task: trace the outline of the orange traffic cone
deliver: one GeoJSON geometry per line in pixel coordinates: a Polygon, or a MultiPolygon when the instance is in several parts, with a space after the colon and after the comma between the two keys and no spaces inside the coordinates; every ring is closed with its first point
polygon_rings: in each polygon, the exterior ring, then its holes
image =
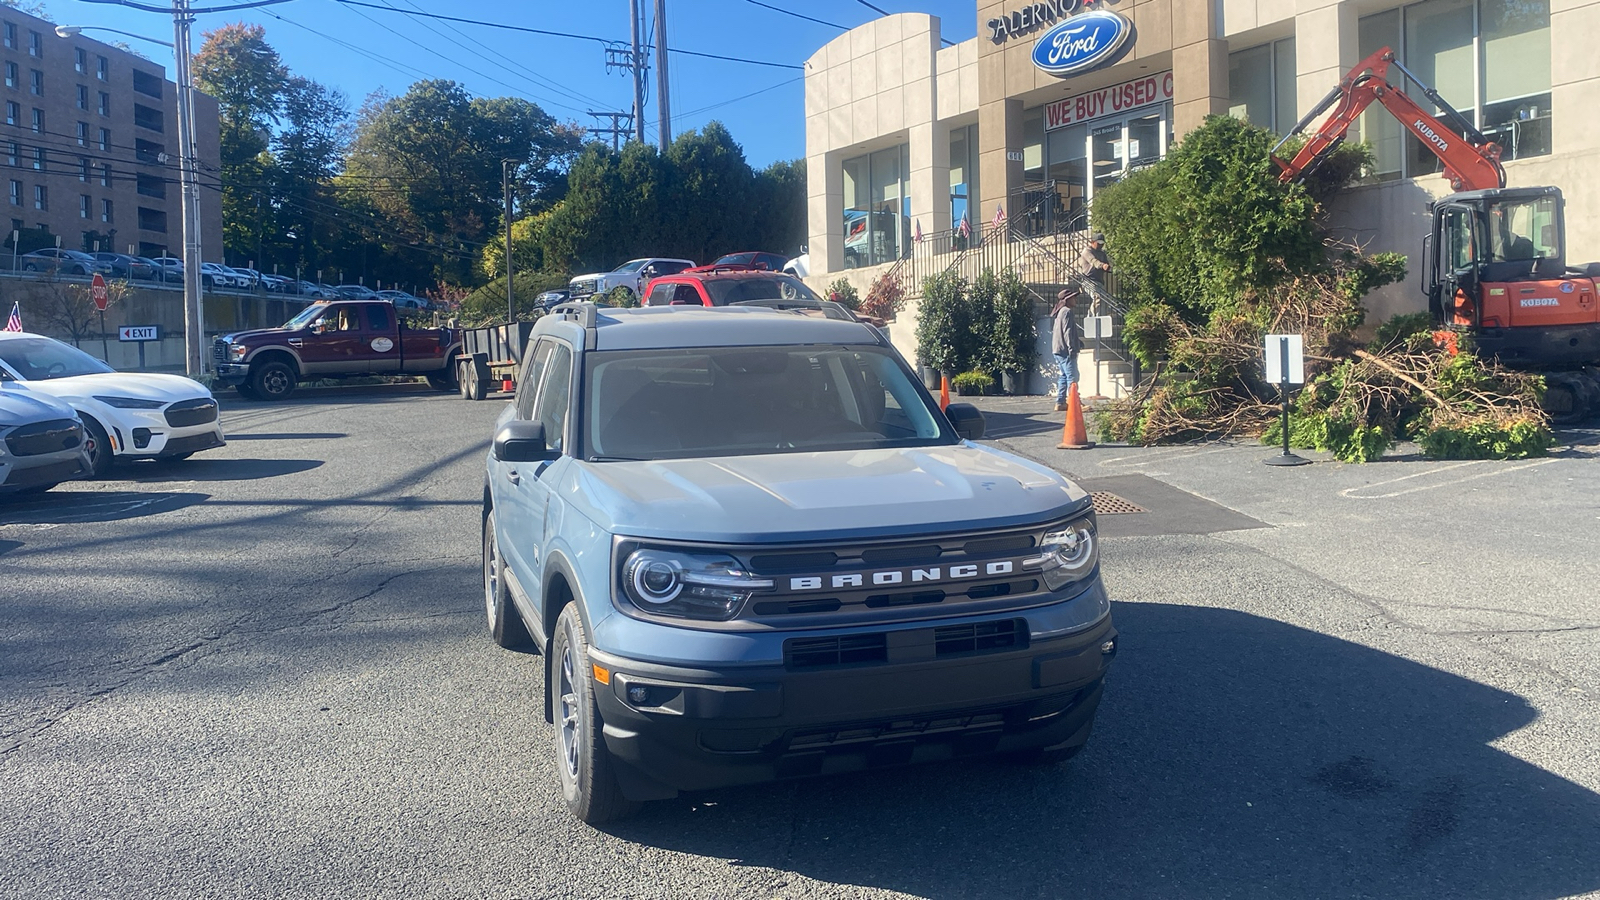
{"type": "Polygon", "coordinates": [[[502,391],[506,393],[510,393],[514,392],[514,384],[513,380],[509,378],[504,378],[502,384],[502,391]]]}
{"type": "Polygon", "coordinates": [[[1089,449],[1095,444],[1087,439],[1086,427],[1078,391],[1078,384],[1074,381],[1070,386],[1068,404],[1061,442],[1057,449],[1089,449]]]}
{"type": "Polygon", "coordinates": [[[940,398],[940,406],[941,410],[946,410],[950,403],[950,381],[948,375],[941,375],[940,398]]]}

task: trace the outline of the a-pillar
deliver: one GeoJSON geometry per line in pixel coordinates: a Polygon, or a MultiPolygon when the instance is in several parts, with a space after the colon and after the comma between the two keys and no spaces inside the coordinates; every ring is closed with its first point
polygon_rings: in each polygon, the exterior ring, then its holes
{"type": "Polygon", "coordinates": [[[1355,3],[1350,0],[1301,0],[1300,8],[1295,17],[1295,36],[1297,117],[1304,115],[1316,106],[1360,60],[1359,47],[1358,13],[1355,3]]]}

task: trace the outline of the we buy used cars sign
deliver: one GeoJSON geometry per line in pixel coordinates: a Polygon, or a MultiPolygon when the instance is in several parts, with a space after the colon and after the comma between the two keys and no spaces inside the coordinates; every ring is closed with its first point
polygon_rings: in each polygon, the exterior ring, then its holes
{"type": "Polygon", "coordinates": [[[1173,96],[1173,76],[1170,71],[1137,79],[1054,102],[1045,107],[1045,130],[1053,130],[1081,122],[1171,100],[1173,96]]]}

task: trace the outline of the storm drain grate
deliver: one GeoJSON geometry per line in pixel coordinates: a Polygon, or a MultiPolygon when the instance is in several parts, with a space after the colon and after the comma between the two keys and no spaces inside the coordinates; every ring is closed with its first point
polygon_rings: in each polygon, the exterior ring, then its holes
{"type": "Polygon", "coordinates": [[[1103,491],[1090,492],[1095,511],[1101,515],[1145,513],[1146,510],[1112,493],[1103,491]]]}

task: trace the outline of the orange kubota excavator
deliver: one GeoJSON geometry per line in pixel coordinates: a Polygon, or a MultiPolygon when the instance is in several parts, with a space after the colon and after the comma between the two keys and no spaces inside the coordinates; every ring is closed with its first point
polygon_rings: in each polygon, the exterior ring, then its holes
{"type": "Polygon", "coordinates": [[[1574,418],[1600,406],[1600,289],[1600,262],[1570,267],[1565,262],[1564,202],[1558,187],[1507,188],[1500,149],[1458,111],[1394,59],[1394,52],[1386,47],[1359,63],[1283,140],[1297,136],[1331,107],[1337,107],[1288,162],[1273,156],[1284,182],[1300,180],[1333,153],[1362,112],[1378,102],[1441,161],[1454,193],[1431,204],[1432,228],[1424,242],[1422,283],[1439,326],[1472,334],[1480,351],[1513,368],[1539,372],[1547,378],[1546,409],[1558,419],[1574,418]],[[1391,68],[1399,72],[1442,112],[1442,122],[1388,79],[1391,68]]]}

